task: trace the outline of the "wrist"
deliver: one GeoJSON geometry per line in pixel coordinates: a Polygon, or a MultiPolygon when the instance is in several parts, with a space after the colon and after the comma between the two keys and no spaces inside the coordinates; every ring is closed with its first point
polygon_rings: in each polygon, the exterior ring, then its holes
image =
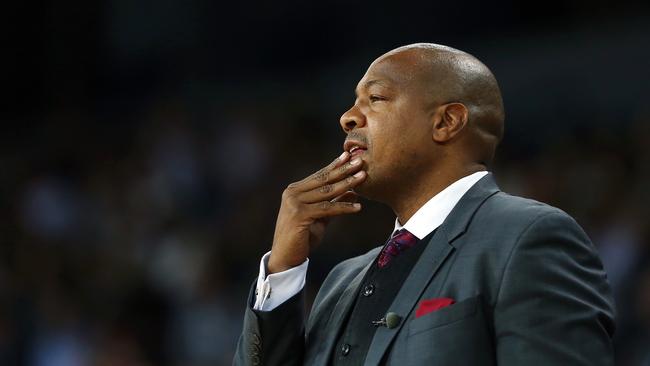
{"type": "Polygon", "coordinates": [[[272,251],[267,264],[267,275],[270,274],[282,272],[290,269],[294,267],[298,266],[304,262],[304,260],[300,261],[293,261],[279,260],[275,258],[272,251]]]}

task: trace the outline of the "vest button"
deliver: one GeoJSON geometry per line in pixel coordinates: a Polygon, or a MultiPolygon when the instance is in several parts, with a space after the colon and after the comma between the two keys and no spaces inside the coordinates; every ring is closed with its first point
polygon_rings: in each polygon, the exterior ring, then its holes
{"type": "Polygon", "coordinates": [[[365,286],[363,292],[363,296],[367,297],[371,296],[374,292],[375,288],[376,287],[372,284],[365,286]]]}
{"type": "Polygon", "coordinates": [[[350,345],[348,344],[343,344],[341,348],[341,353],[343,356],[347,356],[350,352],[350,345]]]}

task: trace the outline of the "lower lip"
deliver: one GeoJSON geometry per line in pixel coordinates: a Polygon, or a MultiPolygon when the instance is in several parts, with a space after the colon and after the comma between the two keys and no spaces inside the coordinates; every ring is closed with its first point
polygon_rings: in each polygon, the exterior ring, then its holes
{"type": "Polygon", "coordinates": [[[354,156],[358,156],[364,153],[365,153],[366,149],[358,149],[354,150],[351,154],[351,156],[356,157],[354,156]]]}

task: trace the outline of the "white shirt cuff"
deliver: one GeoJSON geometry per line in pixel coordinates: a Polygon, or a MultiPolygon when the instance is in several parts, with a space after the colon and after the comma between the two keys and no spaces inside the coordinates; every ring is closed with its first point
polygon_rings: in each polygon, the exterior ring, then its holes
{"type": "Polygon", "coordinates": [[[252,309],[262,311],[271,311],[295,295],[303,289],[305,282],[309,260],[308,258],[300,265],[281,272],[271,274],[266,276],[268,260],[271,252],[269,250],[262,258],[260,262],[260,270],[257,282],[255,301],[252,309]]]}

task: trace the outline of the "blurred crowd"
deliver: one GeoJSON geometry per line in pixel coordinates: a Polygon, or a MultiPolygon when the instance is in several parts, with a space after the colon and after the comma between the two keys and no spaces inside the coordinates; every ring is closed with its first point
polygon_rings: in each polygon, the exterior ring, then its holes
{"type": "MultiPolygon", "coordinates": [[[[311,172],[335,156],[344,137],[336,121],[328,122],[297,115],[293,124],[280,122],[286,112],[264,109],[264,114],[234,107],[223,124],[196,121],[184,100],[165,97],[154,101],[142,110],[140,125],[92,125],[80,111],[66,111],[39,127],[39,137],[3,156],[3,203],[11,208],[11,215],[4,217],[0,257],[0,363],[4,365],[60,366],[105,365],[225,365],[230,362],[239,332],[247,292],[256,274],[259,257],[269,248],[280,194],[285,184],[311,172]]],[[[535,148],[517,142],[517,136],[506,136],[493,171],[505,191],[531,197],[563,208],[577,219],[598,246],[618,301],[617,353],[622,365],[640,365],[649,360],[650,310],[650,285],[648,208],[650,175],[650,114],[641,114],[634,120],[617,126],[616,134],[608,128],[587,130],[558,128],[556,137],[535,148]]],[[[345,256],[359,254],[379,244],[392,227],[392,214],[379,204],[367,203],[364,214],[335,221],[310,270],[310,293],[312,297],[327,270],[345,256]],[[370,227],[385,227],[385,232],[371,233],[370,227]]]]}
{"type": "MultiPolygon", "coordinates": [[[[288,183],[301,179],[339,155],[344,138],[337,119],[353,102],[353,88],[372,58],[398,45],[423,40],[441,42],[473,52],[494,70],[504,92],[507,132],[492,169],[502,190],[553,204],[575,217],[597,245],[616,297],[619,321],[615,342],[619,366],[650,366],[650,160],[650,128],[647,18],[631,14],[612,25],[613,14],[603,1],[587,9],[578,1],[540,7],[531,13],[506,1],[470,14],[453,4],[424,3],[417,12],[385,2],[386,11],[375,10],[361,22],[355,16],[332,22],[327,14],[367,13],[368,8],[350,3],[276,2],[250,13],[248,2],[224,4],[205,0],[149,4],[118,0],[28,9],[29,26],[11,40],[18,46],[9,75],[14,84],[7,108],[1,109],[0,157],[0,366],[199,366],[231,364],[249,289],[256,277],[261,256],[270,248],[281,192],[288,183]],[[579,23],[592,18],[571,32],[548,23],[550,14],[579,23]]],[[[313,255],[308,276],[307,298],[312,300],[322,279],[337,262],[380,245],[393,228],[394,214],[380,204],[365,201],[362,214],[332,220],[323,244],[313,255]]]]}

